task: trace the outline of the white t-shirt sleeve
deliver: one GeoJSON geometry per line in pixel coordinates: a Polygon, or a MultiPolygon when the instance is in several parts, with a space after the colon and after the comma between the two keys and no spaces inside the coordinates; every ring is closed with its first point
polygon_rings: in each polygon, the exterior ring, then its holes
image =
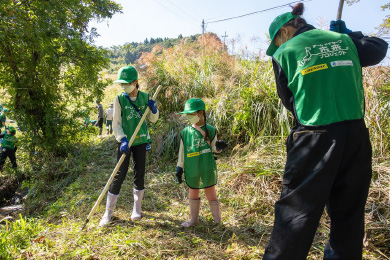
{"type": "Polygon", "coordinates": [[[184,145],[182,140],[180,140],[180,145],[178,157],[178,161],[177,166],[183,168],[184,170],[184,145]]]}
{"type": "Polygon", "coordinates": [[[128,138],[124,133],[122,126],[121,109],[121,105],[120,105],[118,96],[116,96],[114,100],[113,116],[113,120],[112,124],[114,135],[117,141],[120,142],[123,137],[127,137],[128,138]]]}
{"type": "Polygon", "coordinates": [[[154,123],[158,120],[159,116],[159,111],[158,109],[156,114],[151,113],[153,112],[151,111],[150,110],[148,114],[147,118],[148,116],[148,121],[152,122],[153,123],[154,123]]]}

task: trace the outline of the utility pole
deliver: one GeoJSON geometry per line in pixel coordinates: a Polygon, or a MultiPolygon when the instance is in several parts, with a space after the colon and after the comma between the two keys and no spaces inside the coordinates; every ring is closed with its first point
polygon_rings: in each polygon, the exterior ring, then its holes
{"type": "Polygon", "coordinates": [[[226,31],[225,30],[225,35],[222,35],[222,36],[224,39],[224,48],[226,46],[225,41],[226,37],[228,37],[228,35],[226,35],[226,31]]]}

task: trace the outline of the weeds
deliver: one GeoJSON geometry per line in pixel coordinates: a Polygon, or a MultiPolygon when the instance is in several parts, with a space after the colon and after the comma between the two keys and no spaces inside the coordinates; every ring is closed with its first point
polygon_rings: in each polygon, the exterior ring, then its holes
{"type": "MultiPolygon", "coordinates": [[[[12,232],[17,234],[21,229],[22,238],[5,233],[10,246],[2,240],[0,248],[7,250],[6,256],[14,258],[57,259],[258,259],[262,256],[273,225],[274,203],[280,197],[281,179],[286,156],[284,143],[292,123],[291,116],[283,107],[276,93],[271,65],[268,61],[255,60],[251,61],[237,59],[228,55],[215,35],[206,34],[195,42],[179,44],[167,50],[157,46],[151,53],[144,53],[138,63],[144,65],[140,71],[141,89],[153,93],[159,83],[165,87],[157,102],[161,117],[157,125],[149,125],[153,140],[153,150],[148,155],[146,182],[147,186],[143,203],[143,220],[134,223],[129,220],[132,208],[132,178],[130,173],[123,184],[112,224],[102,230],[97,227],[99,219],[103,214],[104,203],[100,206],[85,232],[79,233],[81,226],[108,179],[116,163],[116,142],[113,137],[103,139],[88,135],[71,149],[66,157],[59,159],[54,157],[36,158],[33,165],[25,165],[25,170],[42,177],[42,182],[32,183],[26,206],[27,212],[40,218],[24,218],[25,227],[21,226],[21,220],[17,220],[12,232]],[[206,199],[202,191],[200,225],[189,229],[180,228],[180,223],[187,220],[189,213],[187,187],[176,183],[174,175],[181,130],[186,124],[177,113],[183,109],[185,101],[192,97],[202,98],[206,103],[207,121],[216,126],[219,138],[227,140],[231,147],[217,159],[219,177],[218,192],[222,207],[223,224],[214,226],[206,199]],[[200,56],[202,40],[204,45],[203,52],[200,56]],[[27,234],[24,230],[34,230],[27,234]]],[[[374,173],[366,210],[366,237],[364,243],[364,259],[389,259],[390,251],[390,193],[389,180],[390,166],[388,162],[390,141],[389,103],[390,99],[389,84],[390,69],[386,68],[369,68],[364,70],[366,102],[366,121],[371,133],[374,157],[374,173]]],[[[321,219],[308,259],[320,259],[328,237],[330,221],[325,212],[321,219]]],[[[103,103],[109,103],[120,89],[116,86],[109,86],[103,103]]],[[[2,230],[11,230],[2,224],[2,230]]]]}
{"type": "Polygon", "coordinates": [[[22,251],[27,248],[31,245],[32,241],[37,235],[38,233],[42,231],[42,227],[35,219],[29,218],[28,221],[20,215],[18,220],[10,222],[6,219],[0,219],[0,224],[5,224],[0,226],[0,259],[11,259],[22,251]]]}

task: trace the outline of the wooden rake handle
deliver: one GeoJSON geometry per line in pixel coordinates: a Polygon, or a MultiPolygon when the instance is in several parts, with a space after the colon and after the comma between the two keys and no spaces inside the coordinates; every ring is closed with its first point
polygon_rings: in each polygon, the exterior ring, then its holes
{"type": "Polygon", "coordinates": [[[340,0],[337,14],[336,20],[341,20],[343,7],[344,3],[344,0],[340,0]]]}

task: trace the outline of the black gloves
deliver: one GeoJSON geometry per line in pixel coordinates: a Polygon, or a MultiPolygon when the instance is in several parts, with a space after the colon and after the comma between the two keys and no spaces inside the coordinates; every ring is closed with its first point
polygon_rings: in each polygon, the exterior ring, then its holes
{"type": "Polygon", "coordinates": [[[180,185],[183,181],[182,178],[183,172],[183,168],[179,167],[177,167],[176,176],[179,183],[180,185]]]}
{"type": "Polygon", "coordinates": [[[228,143],[223,140],[217,140],[215,145],[216,145],[217,152],[218,151],[225,149],[228,145],[228,143]]]}

